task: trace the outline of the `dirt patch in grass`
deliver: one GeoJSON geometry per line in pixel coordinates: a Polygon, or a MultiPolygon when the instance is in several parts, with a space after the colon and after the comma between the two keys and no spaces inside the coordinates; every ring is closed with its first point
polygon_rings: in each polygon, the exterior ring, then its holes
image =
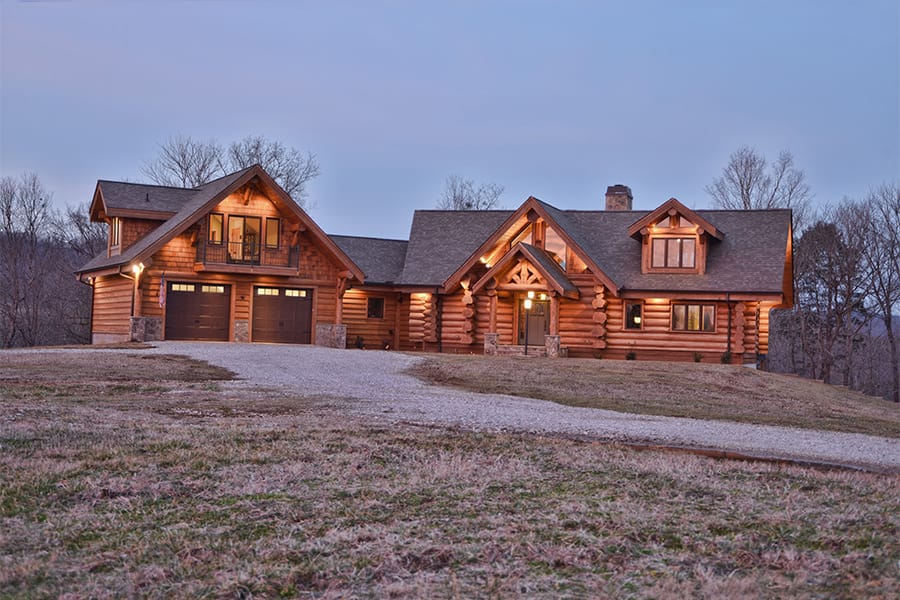
{"type": "Polygon", "coordinates": [[[423,362],[413,367],[412,374],[436,384],[485,393],[499,393],[547,400],[573,406],[588,407],[643,414],[697,418],[870,434],[888,437],[900,437],[900,404],[800,378],[773,374],[733,365],[606,360],[427,355],[423,362]]]}
{"type": "Polygon", "coordinates": [[[83,376],[54,383],[54,394],[41,391],[49,372],[65,373],[70,354],[55,354],[25,366],[0,364],[0,377],[14,371],[20,394],[0,392],[0,597],[114,597],[133,596],[218,597],[538,597],[583,596],[676,598],[889,597],[898,586],[900,490],[897,477],[764,463],[731,461],[528,435],[498,435],[409,426],[382,426],[348,418],[328,406],[270,391],[245,391],[197,376],[202,365],[176,357],[150,361],[123,353],[86,389],[83,376]],[[127,374],[143,367],[148,378],[132,380],[137,388],[120,388],[127,374]]]}

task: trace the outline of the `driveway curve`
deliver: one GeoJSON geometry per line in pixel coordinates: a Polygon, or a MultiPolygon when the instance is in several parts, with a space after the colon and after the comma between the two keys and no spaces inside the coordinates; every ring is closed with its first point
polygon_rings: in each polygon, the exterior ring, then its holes
{"type": "Polygon", "coordinates": [[[717,452],[749,457],[833,465],[900,474],[900,440],[853,433],[845,433],[683,418],[630,414],[597,409],[570,407],[546,401],[506,395],[482,394],[431,385],[403,373],[421,358],[396,352],[344,350],[298,345],[174,342],[155,342],[150,352],[185,355],[230,369],[241,378],[229,386],[280,387],[300,397],[336,400],[346,412],[373,420],[449,426],[482,431],[508,431],[571,436],[630,444],[674,447],[717,452]]]}

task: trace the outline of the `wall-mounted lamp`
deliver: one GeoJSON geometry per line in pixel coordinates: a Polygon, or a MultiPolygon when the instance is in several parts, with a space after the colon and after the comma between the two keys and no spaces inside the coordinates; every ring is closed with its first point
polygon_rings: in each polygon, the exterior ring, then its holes
{"type": "Polygon", "coordinates": [[[532,300],[535,296],[535,292],[533,291],[528,291],[527,293],[527,297],[532,300]]]}
{"type": "Polygon", "coordinates": [[[640,316],[634,316],[633,319],[634,323],[639,325],[641,323],[642,319],[640,316]]]}
{"type": "Polygon", "coordinates": [[[547,294],[545,293],[541,293],[540,295],[540,299],[541,301],[545,301],[547,298],[547,294]]]}

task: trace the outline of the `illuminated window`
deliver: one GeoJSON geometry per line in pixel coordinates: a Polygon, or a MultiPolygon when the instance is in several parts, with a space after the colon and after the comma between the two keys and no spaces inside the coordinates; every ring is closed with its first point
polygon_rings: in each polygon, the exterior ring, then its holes
{"type": "Polygon", "coordinates": [[[304,298],[308,295],[306,290],[286,289],[285,291],[285,296],[290,297],[297,297],[304,298]]]}
{"type": "Polygon", "coordinates": [[[652,241],[652,247],[651,266],[654,268],[695,268],[695,256],[696,240],[693,238],[654,238],[652,241]]]}
{"type": "Polygon", "coordinates": [[[545,231],[544,249],[553,256],[556,261],[560,264],[563,269],[566,269],[567,245],[560,235],[555,232],[551,227],[547,227],[545,231]]]}
{"type": "Polygon", "coordinates": [[[510,248],[514,247],[516,244],[520,243],[533,244],[533,228],[531,224],[529,224],[526,226],[516,234],[510,242],[510,248]]]}
{"type": "Polygon", "coordinates": [[[280,223],[280,219],[271,217],[266,219],[266,229],[265,233],[266,237],[266,248],[279,248],[280,223]]]}
{"type": "Polygon", "coordinates": [[[195,292],[195,284],[173,283],[171,285],[171,291],[176,292],[195,292]]]}
{"type": "Polygon", "coordinates": [[[642,329],[643,324],[642,309],[642,303],[638,302],[627,302],[625,305],[625,328],[638,330],[642,329]]]}
{"type": "Polygon", "coordinates": [[[225,285],[201,285],[201,292],[206,293],[212,293],[221,294],[225,293],[225,285]]]}
{"type": "Polygon", "coordinates": [[[280,292],[279,288],[257,287],[256,290],[256,296],[279,296],[280,292]]]}
{"type": "Polygon", "coordinates": [[[367,318],[378,319],[384,318],[384,298],[368,298],[367,305],[367,318]]]}
{"type": "Polygon", "coordinates": [[[110,226],[110,242],[111,246],[117,246],[120,244],[121,234],[121,220],[117,217],[113,217],[110,226]]]}
{"type": "Polygon", "coordinates": [[[224,222],[224,215],[216,213],[211,213],[209,217],[208,238],[208,242],[212,244],[221,244],[223,240],[224,222]]]}
{"type": "Polygon", "coordinates": [[[687,304],[677,304],[672,306],[672,330],[681,331],[698,331],[711,332],[715,330],[715,305],[687,304]]]}

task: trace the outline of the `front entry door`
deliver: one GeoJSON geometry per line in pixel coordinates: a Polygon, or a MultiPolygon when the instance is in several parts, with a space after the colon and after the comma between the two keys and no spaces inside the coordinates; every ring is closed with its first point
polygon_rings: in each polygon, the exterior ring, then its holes
{"type": "Polygon", "coordinates": [[[536,299],[532,300],[532,309],[525,311],[524,298],[519,300],[519,313],[518,344],[524,345],[526,337],[525,334],[527,326],[528,334],[527,345],[543,346],[545,343],[545,337],[549,332],[549,301],[536,299]]]}

